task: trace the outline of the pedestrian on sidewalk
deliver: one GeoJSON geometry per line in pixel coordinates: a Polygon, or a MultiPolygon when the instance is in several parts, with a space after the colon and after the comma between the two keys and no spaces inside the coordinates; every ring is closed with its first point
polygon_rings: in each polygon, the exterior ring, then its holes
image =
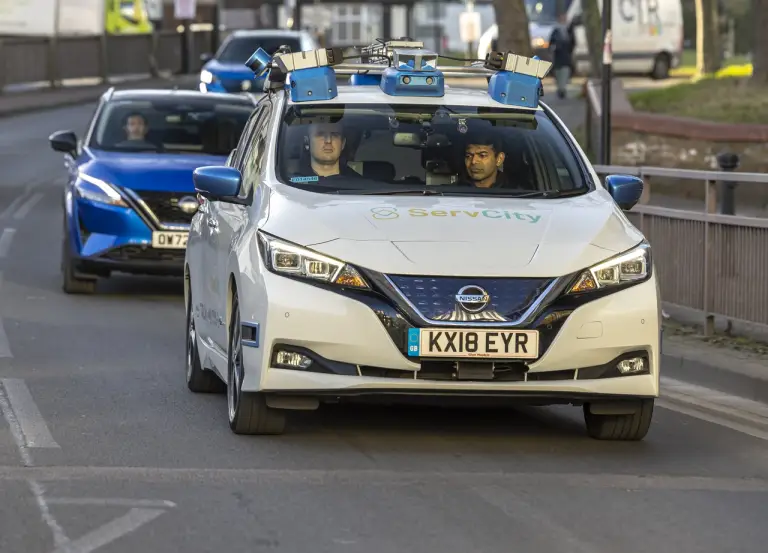
{"type": "Polygon", "coordinates": [[[570,81],[573,71],[573,52],[575,48],[575,35],[573,25],[568,25],[565,13],[558,15],[558,23],[554,28],[550,40],[549,47],[552,57],[553,65],[557,88],[557,93],[559,98],[565,98],[567,93],[567,87],[570,81]]]}

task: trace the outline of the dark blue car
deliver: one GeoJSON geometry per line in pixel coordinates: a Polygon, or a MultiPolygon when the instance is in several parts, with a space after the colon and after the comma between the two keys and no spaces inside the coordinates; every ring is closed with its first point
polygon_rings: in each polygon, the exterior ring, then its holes
{"type": "Polygon", "coordinates": [[[264,29],[260,30],[238,30],[229,35],[223,42],[214,56],[202,55],[204,65],[200,74],[199,88],[201,92],[227,92],[231,93],[252,92],[260,93],[263,88],[263,78],[254,78],[254,72],[244,64],[257,49],[262,48],[271,55],[281,46],[287,46],[294,52],[312,50],[320,48],[313,37],[306,31],[297,31],[273,29],[264,29]]]}
{"type": "Polygon", "coordinates": [[[102,97],[82,141],[71,131],[58,131],[50,136],[52,149],[64,153],[68,176],[64,197],[64,210],[62,256],[63,290],[68,293],[94,293],[98,277],[109,277],[112,271],[137,274],[182,275],[189,224],[199,205],[192,177],[195,168],[210,165],[223,165],[236,146],[245,125],[255,106],[253,98],[249,95],[207,94],[189,90],[135,90],[115,91],[111,88],[102,97]]]}

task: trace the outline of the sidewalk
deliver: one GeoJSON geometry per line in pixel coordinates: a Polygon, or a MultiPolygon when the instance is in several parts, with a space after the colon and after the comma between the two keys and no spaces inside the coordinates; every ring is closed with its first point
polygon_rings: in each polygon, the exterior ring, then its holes
{"type": "Polygon", "coordinates": [[[120,89],[149,87],[156,88],[169,88],[175,86],[182,88],[192,88],[197,75],[170,75],[164,77],[141,79],[123,80],[100,85],[63,87],[57,90],[46,89],[20,92],[11,92],[0,94],[0,117],[7,117],[25,113],[87,103],[95,101],[108,89],[114,86],[120,89]]]}

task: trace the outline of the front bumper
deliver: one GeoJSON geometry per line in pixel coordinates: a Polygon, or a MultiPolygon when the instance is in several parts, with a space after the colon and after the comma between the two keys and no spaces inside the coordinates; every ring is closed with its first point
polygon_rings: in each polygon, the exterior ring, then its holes
{"type": "Polygon", "coordinates": [[[335,396],[370,394],[461,395],[483,395],[553,399],[584,400],[593,397],[658,397],[659,391],[660,317],[657,286],[654,274],[646,281],[591,300],[557,299],[543,303],[524,328],[539,330],[541,344],[538,359],[530,363],[496,362],[503,369],[493,373],[492,380],[457,380],[455,361],[407,358],[407,332],[409,328],[429,326],[383,295],[333,291],[266,272],[263,277],[269,301],[266,313],[262,305],[250,304],[248,294],[241,297],[242,321],[258,325],[260,335],[244,350],[245,374],[243,389],[248,391],[335,396]],[[276,368],[275,353],[279,349],[301,353],[315,360],[308,369],[276,368]],[[615,364],[626,357],[645,357],[647,372],[629,376],[619,375],[615,364]]]}
{"type": "Polygon", "coordinates": [[[162,213],[156,205],[154,211],[147,202],[131,202],[131,207],[122,207],[91,201],[70,194],[67,199],[67,217],[72,263],[77,273],[107,276],[113,271],[135,274],[156,275],[182,275],[185,248],[156,248],[152,246],[153,231],[188,232],[189,225],[180,221],[184,218],[176,217],[174,222],[159,222],[156,213],[162,213]]]}

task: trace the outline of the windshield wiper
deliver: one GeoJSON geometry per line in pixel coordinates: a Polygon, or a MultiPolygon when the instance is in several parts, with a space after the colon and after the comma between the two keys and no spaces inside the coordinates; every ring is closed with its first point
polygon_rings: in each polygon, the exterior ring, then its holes
{"type": "Polygon", "coordinates": [[[393,188],[391,189],[344,189],[335,191],[338,194],[349,194],[372,195],[425,195],[444,195],[444,193],[438,190],[421,188],[393,188]]]}
{"type": "Polygon", "coordinates": [[[584,194],[589,191],[586,189],[576,189],[572,190],[556,190],[538,191],[524,192],[517,194],[512,193],[494,194],[492,195],[498,197],[523,198],[531,197],[550,198],[556,198],[572,196],[576,196],[584,194]]]}

